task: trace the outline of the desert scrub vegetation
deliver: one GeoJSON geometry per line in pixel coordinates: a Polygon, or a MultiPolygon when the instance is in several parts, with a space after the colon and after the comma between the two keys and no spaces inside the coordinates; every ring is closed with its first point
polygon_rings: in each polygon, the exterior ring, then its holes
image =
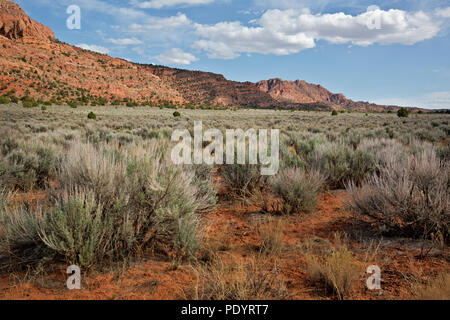
{"type": "Polygon", "coordinates": [[[27,142],[14,138],[8,133],[0,138],[0,182],[3,187],[24,191],[28,191],[36,187],[41,188],[45,187],[49,179],[53,177],[55,172],[56,157],[52,148],[49,147],[41,142],[27,142]]]}
{"type": "Polygon", "coordinates": [[[111,261],[121,260],[129,256],[142,254],[147,249],[156,247],[179,259],[192,257],[199,247],[198,237],[200,214],[215,202],[215,198],[210,198],[210,194],[200,190],[203,187],[197,184],[203,177],[195,177],[195,173],[182,167],[174,166],[167,155],[167,144],[160,141],[151,141],[144,145],[133,145],[120,149],[117,143],[104,143],[97,146],[75,140],[58,164],[56,182],[59,188],[50,188],[48,203],[37,208],[21,207],[3,210],[1,222],[5,231],[0,236],[0,255],[31,264],[59,260],[85,267],[90,267],[111,261]]]}
{"type": "Polygon", "coordinates": [[[214,183],[213,179],[214,171],[214,167],[206,164],[199,165],[186,165],[185,170],[194,170],[194,176],[193,180],[195,185],[197,186],[196,191],[196,198],[202,200],[197,203],[198,207],[197,208],[198,212],[203,213],[210,211],[214,209],[217,202],[217,196],[218,186],[214,183]]]}
{"type": "Polygon", "coordinates": [[[351,196],[350,204],[353,209],[372,218],[378,222],[381,231],[393,234],[422,239],[426,239],[432,236],[441,236],[447,243],[449,239],[450,213],[450,166],[448,162],[440,159],[433,147],[420,150],[415,154],[404,155],[400,158],[397,153],[386,154],[383,165],[377,165],[377,172],[365,180],[362,185],[358,187],[353,183],[349,183],[347,188],[351,196]]]}
{"type": "Polygon", "coordinates": [[[373,155],[363,150],[359,149],[353,150],[351,147],[340,142],[330,142],[326,143],[320,144],[308,155],[308,161],[311,167],[321,171],[326,177],[327,185],[331,188],[340,188],[344,187],[345,183],[351,180],[358,183],[369,173],[374,170],[373,155]]]}
{"type": "Polygon", "coordinates": [[[359,182],[367,175],[375,169],[375,161],[374,156],[371,152],[359,147],[357,142],[355,146],[351,136],[348,138],[348,142],[341,140],[330,141],[328,138],[320,134],[309,134],[305,135],[291,134],[287,138],[283,138],[280,146],[281,168],[303,167],[309,170],[318,170],[324,175],[326,182],[326,186],[333,189],[337,188],[341,188],[349,181],[359,182]]]}
{"type": "Polygon", "coordinates": [[[338,300],[342,300],[351,297],[354,285],[360,274],[356,259],[354,255],[349,249],[345,239],[342,239],[340,234],[335,234],[335,239],[337,243],[335,248],[328,247],[329,243],[325,242],[310,241],[304,247],[305,251],[305,258],[307,265],[307,274],[310,281],[316,285],[322,285],[327,293],[334,294],[338,300]]]}
{"type": "Polygon", "coordinates": [[[282,200],[279,203],[279,209],[277,210],[285,214],[295,214],[301,212],[307,213],[313,211],[317,205],[317,197],[321,190],[325,180],[321,173],[315,169],[308,172],[302,168],[288,168],[279,173],[270,180],[270,186],[273,193],[282,200]]]}

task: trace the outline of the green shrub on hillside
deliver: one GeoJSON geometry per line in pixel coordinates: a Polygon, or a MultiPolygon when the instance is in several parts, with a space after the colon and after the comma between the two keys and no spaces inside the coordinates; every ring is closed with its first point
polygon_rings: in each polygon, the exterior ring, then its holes
{"type": "Polygon", "coordinates": [[[66,104],[72,108],[77,108],[78,106],[79,105],[75,102],[77,101],[70,101],[66,104]]]}
{"type": "Polygon", "coordinates": [[[138,103],[134,101],[128,101],[126,104],[127,107],[137,107],[138,105],[138,103]]]}

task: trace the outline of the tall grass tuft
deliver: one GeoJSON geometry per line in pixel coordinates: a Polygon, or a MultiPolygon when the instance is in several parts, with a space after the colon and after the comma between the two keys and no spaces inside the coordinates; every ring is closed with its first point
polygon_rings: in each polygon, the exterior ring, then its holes
{"type": "Polygon", "coordinates": [[[335,294],[338,299],[342,300],[351,296],[354,285],[359,276],[359,272],[354,255],[348,248],[345,242],[339,245],[329,253],[322,252],[320,255],[309,252],[305,253],[305,257],[307,264],[307,270],[308,276],[311,282],[317,284],[323,284],[328,292],[335,294]]]}

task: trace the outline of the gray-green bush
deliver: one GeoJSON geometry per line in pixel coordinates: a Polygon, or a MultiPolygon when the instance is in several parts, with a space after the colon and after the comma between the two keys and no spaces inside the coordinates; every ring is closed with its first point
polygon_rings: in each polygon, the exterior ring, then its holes
{"type": "Polygon", "coordinates": [[[326,177],[328,186],[332,188],[340,188],[344,187],[345,183],[351,180],[358,183],[368,174],[372,172],[375,168],[373,155],[369,152],[360,149],[354,150],[343,143],[339,142],[332,143],[328,142],[328,143],[319,144],[308,156],[308,161],[311,167],[321,171],[326,177]]]}
{"type": "Polygon", "coordinates": [[[41,208],[23,208],[12,210],[2,210],[2,224],[7,232],[0,235],[1,254],[12,257],[44,261],[58,257],[72,263],[76,263],[80,266],[89,267],[107,260],[116,260],[142,252],[147,247],[161,244],[170,248],[181,258],[192,256],[198,247],[198,233],[200,214],[214,205],[216,195],[205,191],[207,173],[196,179],[195,173],[181,166],[174,166],[166,154],[167,143],[159,141],[152,141],[140,146],[133,145],[126,149],[120,149],[117,144],[101,144],[96,147],[76,140],[59,163],[57,181],[58,189],[50,190],[49,203],[41,208]],[[22,239],[26,239],[26,246],[21,245],[22,239]],[[36,254],[29,256],[30,250],[36,254]],[[14,251],[14,256],[8,254],[14,251]]]}
{"type": "Polygon", "coordinates": [[[393,154],[386,158],[387,163],[377,168],[377,172],[365,180],[361,187],[357,187],[354,183],[349,183],[347,187],[351,196],[351,204],[354,209],[378,221],[382,230],[398,235],[402,235],[417,238],[429,238],[432,234],[441,236],[448,241],[450,222],[450,164],[439,159],[434,149],[427,148],[414,155],[409,155],[405,160],[401,161],[393,154]]]}
{"type": "Polygon", "coordinates": [[[55,169],[56,158],[52,149],[41,143],[37,142],[25,142],[16,140],[10,137],[6,137],[0,140],[0,146],[1,150],[0,159],[0,183],[10,189],[16,189],[28,191],[35,187],[44,188],[49,179],[53,176],[55,169]]]}
{"type": "Polygon", "coordinates": [[[322,187],[325,180],[319,171],[314,170],[309,172],[299,168],[289,168],[279,173],[271,179],[270,183],[273,193],[281,198],[281,211],[286,214],[294,214],[300,212],[309,212],[315,209],[317,205],[317,197],[322,187]]]}

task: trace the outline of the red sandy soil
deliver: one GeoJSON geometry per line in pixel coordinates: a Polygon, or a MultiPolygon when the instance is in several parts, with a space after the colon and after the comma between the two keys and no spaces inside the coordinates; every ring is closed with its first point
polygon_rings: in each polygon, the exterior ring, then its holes
{"type": "MultiPolygon", "coordinates": [[[[0,299],[170,299],[182,299],[186,297],[185,293],[198,282],[193,267],[187,262],[175,268],[170,259],[148,257],[147,261],[136,264],[129,268],[121,271],[115,270],[108,273],[100,273],[92,272],[87,275],[82,275],[82,289],[69,291],[66,287],[65,266],[61,266],[59,270],[48,276],[35,277],[28,281],[23,280],[26,274],[6,276],[0,279],[0,299]]],[[[302,242],[307,238],[313,236],[324,238],[334,243],[334,232],[347,232],[354,235],[359,230],[363,236],[371,224],[360,217],[356,217],[345,208],[345,202],[349,195],[344,191],[332,191],[324,194],[320,199],[318,210],[313,214],[283,217],[287,222],[284,234],[284,249],[278,257],[271,258],[279,267],[288,292],[288,299],[328,299],[333,297],[308,282],[305,265],[305,261],[300,249],[302,242]]],[[[417,242],[399,239],[384,240],[375,261],[364,261],[365,252],[368,246],[354,236],[349,238],[349,246],[356,256],[361,267],[361,275],[352,299],[406,299],[411,297],[413,279],[428,280],[440,273],[450,270],[448,252],[432,254],[425,258],[418,258],[420,247],[417,242]],[[369,275],[364,273],[366,268],[372,264],[380,265],[382,272],[382,290],[370,291],[366,289],[365,282],[369,275]]],[[[260,208],[221,201],[217,210],[206,215],[205,240],[213,238],[226,228],[229,235],[230,247],[227,253],[244,261],[257,251],[259,240],[255,224],[264,217],[260,212],[260,208]]]]}

